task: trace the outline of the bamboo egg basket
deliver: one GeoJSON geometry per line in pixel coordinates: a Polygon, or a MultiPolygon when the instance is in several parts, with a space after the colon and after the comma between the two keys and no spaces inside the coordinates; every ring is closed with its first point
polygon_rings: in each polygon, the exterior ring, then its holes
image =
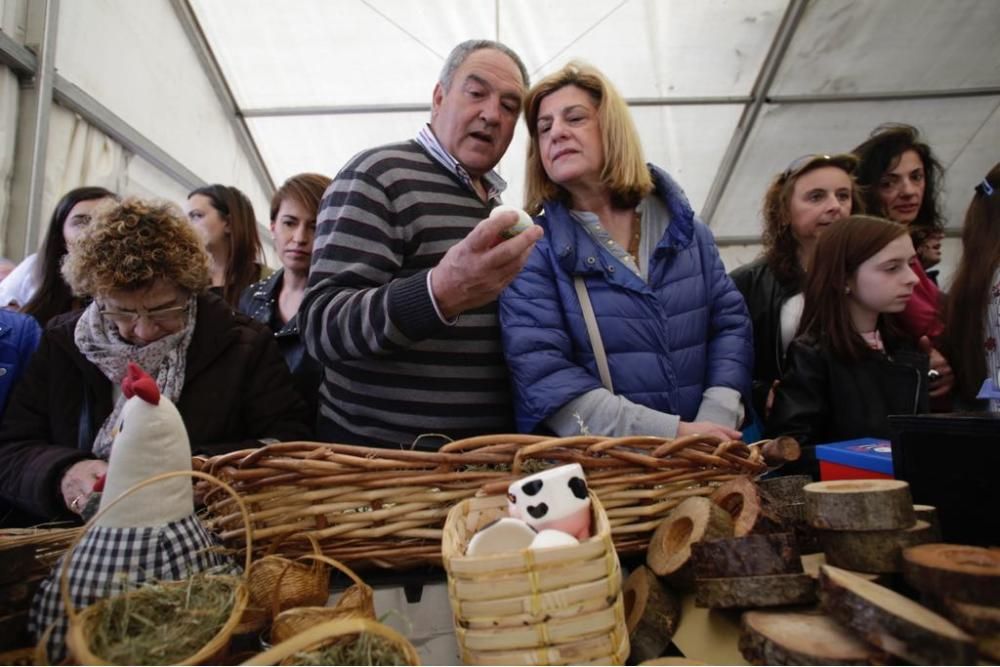
{"type": "Polygon", "coordinates": [[[579,544],[535,550],[528,549],[484,556],[465,556],[470,538],[486,524],[507,515],[507,496],[476,497],[462,501],[448,515],[442,542],[442,557],[448,576],[448,591],[456,626],[456,638],[464,664],[493,665],[624,664],[629,652],[622,593],[622,573],[611,535],[611,524],[599,498],[591,491],[593,536],[579,544]]]}
{"type": "MultiPolygon", "coordinates": [[[[319,541],[324,554],[358,568],[370,565],[398,569],[441,563],[442,528],[450,509],[478,493],[501,494],[512,481],[526,474],[566,463],[581,463],[590,486],[604,506],[618,553],[638,553],[645,550],[652,533],[669,512],[689,495],[711,495],[714,487],[739,475],[757,474],[766,470],[759,442],[751,445],[702,435],[675,439],[646,436],[619,438],[584,436],[561,438],[519,434],[499,434],[466,439],[447,444],[437,452],[377,448],[313,442],[287,442],[232,453],[200,461],[201,468],[235,487],[250,511],[254,544],[264,552],[277,541],[283,542],[278,554],[291,557],[311,552],[310,537],[319,541]]],[[[210,516],[208,525],[231,545],[240,548],[244,533],[235,501],[215,492],[205,497],[210,516]]]]}

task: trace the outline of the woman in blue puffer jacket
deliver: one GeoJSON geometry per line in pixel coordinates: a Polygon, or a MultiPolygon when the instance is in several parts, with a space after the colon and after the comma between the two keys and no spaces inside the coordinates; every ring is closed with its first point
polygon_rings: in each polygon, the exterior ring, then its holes
{"type": "Polygon", "coordinates": [[[641,434],[671,437],[699,433],[737,439],[749,398],[753,360],[751,326],[744,300],[727,275],[710,230],[696,218],[681,188],[662,170],[645,164],[638,136],[624,100],[602,74],[590,65],[572,63],[539,82],[527,95],[526,118],[531,137],[527,168],[527,209],[546,230],[522,272],[500,297],[503,346],[511,374],[518,428],[524,432],[551,431],[561,435],[587,433],[614,436],[641,434]],[[582,304],[591,302],[600,342],[588,333],[582,304]],[[602,374],[599,347],[606,351],[607,372],[602,374]]]}

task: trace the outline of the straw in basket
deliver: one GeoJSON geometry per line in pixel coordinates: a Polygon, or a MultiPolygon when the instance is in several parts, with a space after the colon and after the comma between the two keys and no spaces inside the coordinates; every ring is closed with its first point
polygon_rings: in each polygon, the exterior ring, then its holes
{"type": "MultiPolygon", "coordinates": [[[[102,614],[109,603],[108,599],[101,600],[79,611],[74,609],[69,587],[68,566],[62,568],[59,582],[63,603],[69,622],[69,626],[66,641],[72,656],[79,664],[96,665],[106,665],[111,664],[92,650],[93,629],[100,620],[102,614]]],[[[248,599],[248,592],[241,578],[213,574],[219,579],[232,582],[234,602],[227,621],[209,641],[193,654],[173,663],[183,665],[193,665],[214,662],[225,653],[234,630],[238,626],[248,599]]],[[[215,484],[231,496],[237,503],[245,522],[247,546],[244,573],[249,569],[252,551],[249,513],[236,492],[227,484],[205,473],[181,470],[160,474],[132,486],[104,508],[88,523],[88,528],[97,521],[102,514],[134,492],[163,480],[183,476],[195,477],[215,484]]],[[[183,587],[187,585],[186,580],[163,584],[172,587],[183,587]]],[[[79,537],[67,552],[66,564],[68,562],[79,537]]],[[[123,596],[136,596],[141,588],[123,594],[123,596]]]]}
{"type": "Polygon", "coordinates": [[[611,537],[611,526],[599,498],[591,491],[594,536],[575,545],[480,556],[464,555],[470,539],[481,527],[506,514],[507,500],[505,496],[478,497],[462,501],[450,512],[443,532],[442,555],[448,577],[449,596],[456,623],[456,636],[464,664],[536,665],[541,664],[623,664],[630,651],[624,613],[621,570],[611,537]]]}
{"type": "MultiPolygon", "coordinates": [[[[353,617],[326,621],[310,628],[272,647],[266,651],[243,663],[245,665],[273,665],[318,664],[313,662],[300,661],[302,653],[315,651],[339,642],[354,641],[363,633],[372,635],[391,645],[402,658],[400,662],[387,662],[383,664],[420,665],[419,656],[411,643],[402,635],[391,628],[368,618],[353,617]]],[[[378,664],[368,660],[356,664],[378,664]]]]}
{"type": "Polygon", "coordinates": [[[373,590],[349,568],[340,562],[320,554],[307,554],[298,560],[311,560],[328,565],[347,575],[354,583],[343,592],[333,606],[302,606],[289,608],[279,612],[279,596],[277,592],[283,588],[281,576],[277,582],[272,610],[271,643],[277,644],[305,631],[313,626],[332,620],[351,618],[367,618],[374,621],[375,616],[373,590]]]}

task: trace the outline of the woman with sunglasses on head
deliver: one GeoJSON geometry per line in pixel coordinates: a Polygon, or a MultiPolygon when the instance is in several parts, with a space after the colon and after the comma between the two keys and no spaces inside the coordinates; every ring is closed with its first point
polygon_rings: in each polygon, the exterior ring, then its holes
{"type": "Polygon", "coordinates": [[[35,318],[43,328],[53,317],[82,307],[86,304],[73,294],[60,272],[60,265],[68,250],[68,246],[78,237],[90,222],[92,210],[104,200],[117,197],[114,193],[102,187],[88,186],[70,190],[57,203],[50,219],[45,240],[39,253],[28,256],[8,277],[0,288],[0,304],[19,306],[21,311],[35,318]]]}
{"type": "Polygon", "coordinates": [[[188,218],[202,236],[204,245],[210,256],[211,289],[235,309],[244,290],[256,282],[270,275],[271,271],[263,262],[263,249],[258,232],[253,207],[248,197],[236,187],[216,184],[194,189],[188,196],[187,205],[188,218]]]}
{"type": "MultiPolygon", "coordinates": [[[[975,188],[975,193],[966,212],[962,235],[963,253],[950,289],[945,310],[945,348],[955,367],[957,397],[964,407],[973,408],[986,407],[975,398],[986,378],[992,379],[995,386],[1000,387],[1000,163],[997,163],[975,188]]],[[[1000,413],[1000,400],[992,399],[989,406],[991,411],[1000,413]]]]}
{"type": "MultiPolygon", "coordinates": [[[[905,124],[889,123],[877,127],[870,137],[852,151],[859,159],[856,177],[865,197],[866,211],[904,225],[914,240],[944,229],[944,220],[939,207],[938,196],[943,174],[943,168],[915,127],[905,124]]],[[[948,395],[954,384],[953,370],[938,349],[944,328],[942,316],[942,296],[936,284],[928,276],[916,258],[912,269],[919,279],[913,295],[899,319],[902,328],[922,349],[930,354],[931,372],[930,394],[932,398],[943,398],[945,403],[934,406],[945,409],[948,395]]]]}
{"type": "Polygon", "coordinates": [[[94,298],[88,308],[57,320],[44,333],[41,344],[11,397],[0,433],[0,498],[37,521],[64,518],[81,512],[97,478],[104,473],[124,396],[117,390],[130,362],[135,362],[155,380],[161,392],[176,404],[187,428],[193,454],[211,455],[260,445],[263,440],[295,440],[309,437],[305,405],[293,387],[291,376],[268,329],[233,311],[216,296],[205,292],[209,283],[208,258],[195,231],[173,205],[130,199],[98,208],[89,227],[71,247],[62,271],[75,294],[94,298]]]}
{"type": "Polygon", "coordinates": [[[852,175],[858,161],[852,154],[828,155],[811,154],[798,158],[773,179],[765,195],[763,205],[764,231],[763,236],[764,252],[760,258],[733,271],[730,276],[746,301],[753,326],[754,344],[753,405],[758,417],[766,421],[773,398],[773,388],[782,376],[784,356],[798,328],[803,305],[802,291],[805,278],[810,268],[815,247],[821,235],[839,220],[861,210],[860,196],[852,175]]]}
{"type": "Polygon", "coordinates": [[[794,436],[803,447],[801,460],[783,467],[786,472],[818,473],[815,444],[864,437],[889,437],[887,415],[926,412],[928,358],[897,327],[895,317],[904,310],[918,279],[911,267],[916,252],[905,227],[882,218],[854,214],[836,224],[819,239],[805,283],[803,311],[797,337],[789,346],[783,376],[775,391],[774,405],[767,427],[768,434],[794,436]]]}
{"type": "Polygon", "coordinates": [[[273,196],[270,203],[271,229],[275,248],[283,267],[269,277],[247,288],[240,299],[239,311],[270,327],[296,382],[297,387],[308,405],[312,416],[316,413],[321,372],[318,362],[306,353],[299,331],[297,315],[308,280],[318,207],[324,192],[332,179],[321,174],[304,173],[293,176],[286,180],[273,196]]]}

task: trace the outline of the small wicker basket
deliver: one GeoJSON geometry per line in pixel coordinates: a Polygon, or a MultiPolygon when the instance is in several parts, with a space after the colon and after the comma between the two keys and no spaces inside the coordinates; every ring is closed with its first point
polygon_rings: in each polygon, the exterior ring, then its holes
{"type": "Polygon", "coordinates": [[[353,617],[326,621],[288,639],[243,663],[243,665],[296,665],[294,657],[299,652],[316,650],[347,637],[364,633],[373,634],[390,641],[405,655],[407,665],[420,665],[419,655],[411,643],[402,635],[391,628],[368,618],[353,617]]]}
{"type": "MultiPolygon", "coordinates": [[[[207,474],[196,471],[175,471],[157,475],[132,486],[99,512],[87,525],[67,551],[66,566],[62,568],[59,583],[63,602],[69,621],[66,641],[71,657],[76,660],[74,664],[93,665],[109,665],[107,661],[92,652],[90,640],[92,633],[90,629],[99,620],[108,599],[100,600],[79,611],[74,609],[69,588],[68,566],[73,549],[91,525],[95,523],[102,514],[137,490],[166,479],[182,476],[195,477],[213,483],[230,495],[236,501],[245,522],[247,545],[244,573],[250,569],[252,550],[249,514],[241,498],[229,485],[207,474]]],[[[181,665],[193,665],[217,662],[219,657],[225,654],[235,630],[239,624],[249,596],[243,578],[220,576],[222,578],[234,580],[235,596],[234,604],[227,621],[211,640],[196,653],[177,663],[181,665]]],[[[186,586],[187,582],[183,580],[165,585],[176,586],[186,586]]],[[[122,594],[129,597],[134,592],[122,594]]]]}
{"type": "Polygon", "coordinates": [[[622,574],[611,536],[611,526],[599,498],[591,491],[594,536],[580,544],[536,550],[528,549],[486,556],[465,556],[469,540],[481,527],[507,514],[506,496],[478,497],[462,501],[449,513],[444,530],[441,555],[448,575],[449,596],[456,623],[456,637],[464,664],[534,665],[539,664],[624,664],[630,650],[622,596],[622,574]]]}
{"type": "MultiPolygon", "coordinates": [[[[343,592],[333,606],[301,606],[278,611],[278,596],[276,595],[272,614],[273,620],[270,635],[272,644],[278,644],[314,626],[327,621],[357,617],[375,620],[374,597],[372,588],[363,581],[349,568],[335,560],[319,554],[302,556],[299,560],[313,560],[338,570],[348,576],[354,583],[343,592]]],[[[284,588],[280,577],[276,589],[284,588]]]]}

